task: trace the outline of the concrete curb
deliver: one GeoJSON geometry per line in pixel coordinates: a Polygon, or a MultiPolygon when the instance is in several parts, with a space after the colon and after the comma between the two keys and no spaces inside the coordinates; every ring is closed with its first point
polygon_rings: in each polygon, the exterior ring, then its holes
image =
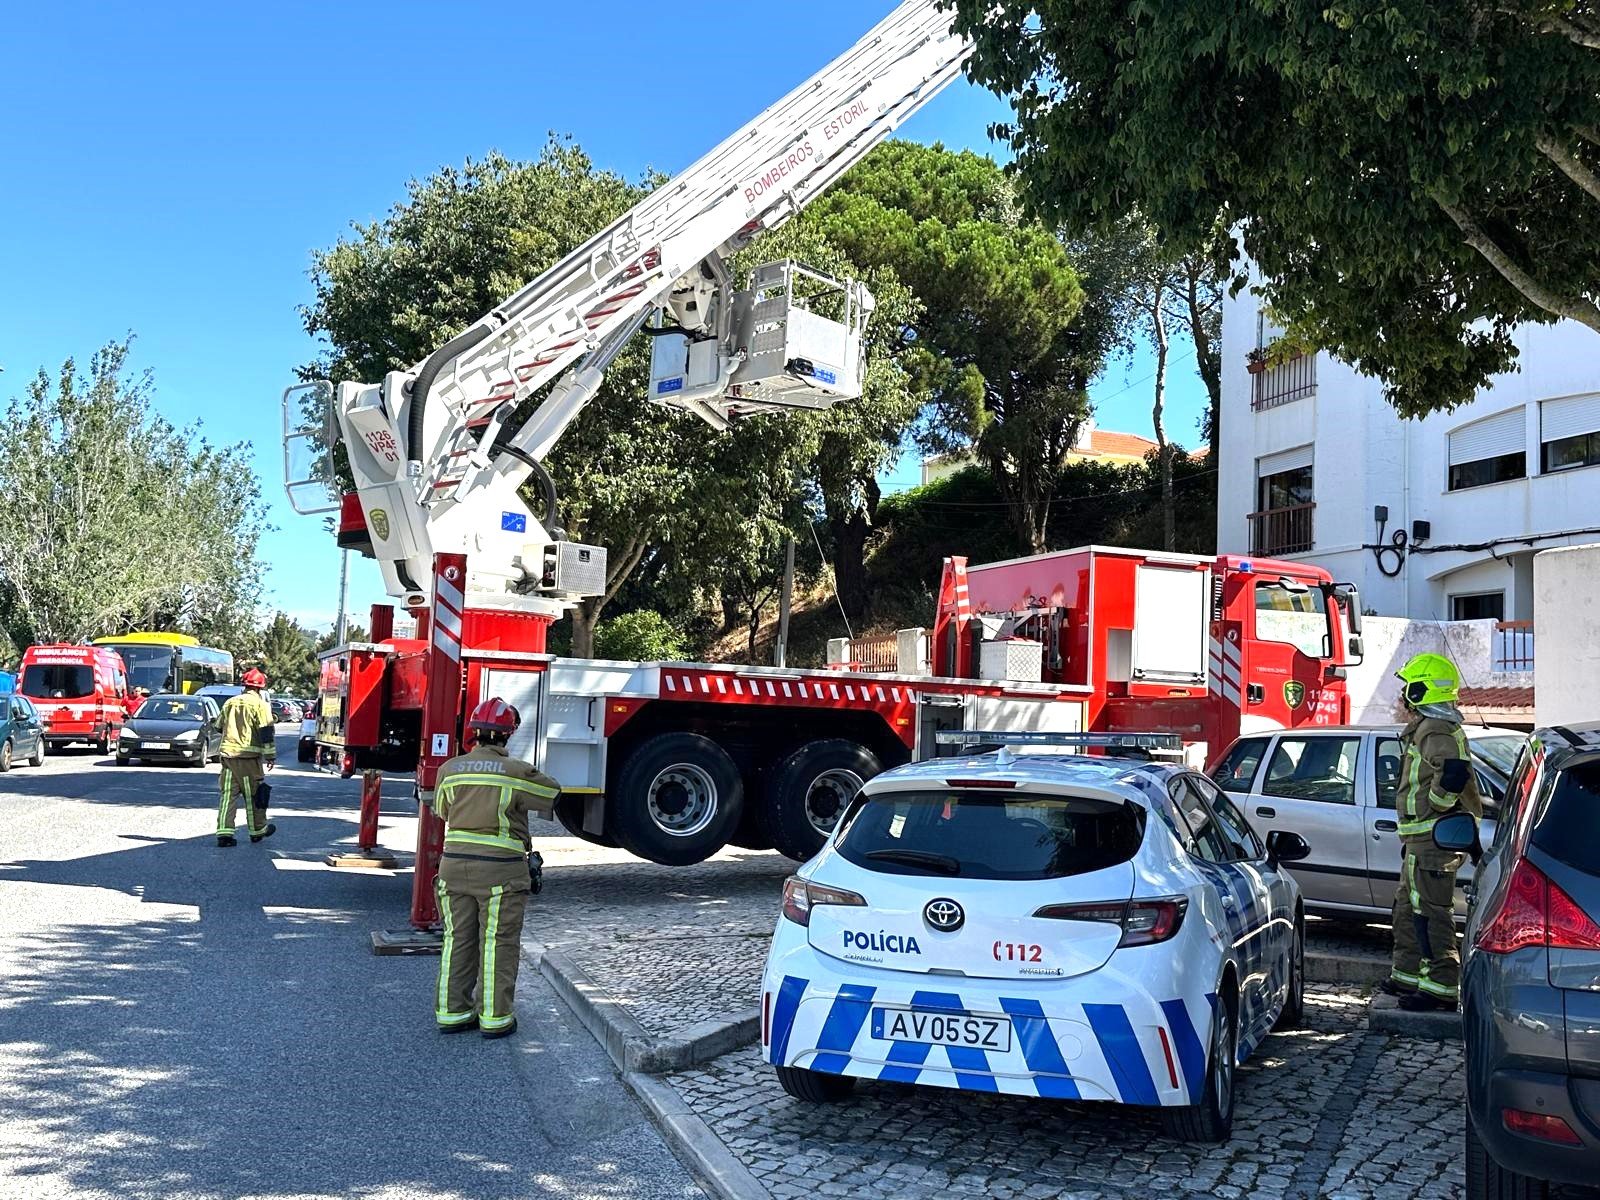
{"type": "Polygon", "coordinates": [[[1369,1009],[1369,1028],[1373,1031],[1414,1038],[1437,1041],[1463,1040],[1462,1022],[1459,1012],[1409,1012],[1399,1007],[1397,998],[1384,993],[1378,993],[1373,997],[1369,1009]]]}
{"type": "Polygon", "coordinates": [[[669,1038],[657,1038],[649,1034],[625,1006],[600,987],[569,955],[555,949],[526,947],[524,953],[609,1054],[618,1069],[624,1073],[663,1074],[708,1061],[757,1040],[760,1030],[759,1011],[703,1021],[669,1038]]]}
{"type": "Polygon", "coordinates": [[[1376,984],[1390,975],[1390,963],[1386,960],[1375,956],[1349,955],[1308,952],[1305,957],[1307,980],[1324,983],[1343,983],[1376,984]]]}
{"type": "Polygon", "coordinates": [[[639,1072],[624,1073],[624,1081],[648,1111],[672,1149],[702,1180],[719,1200],[770,1200],[770,1194],[756,1178],[720,1140],[705,1121],[695,1113],[665,1081],[639,1072]]]}

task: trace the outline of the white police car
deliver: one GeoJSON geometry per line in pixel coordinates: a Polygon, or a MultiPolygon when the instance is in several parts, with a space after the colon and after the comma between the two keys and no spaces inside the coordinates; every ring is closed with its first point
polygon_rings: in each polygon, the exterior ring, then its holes
{"type": "MultiPolygon", "coordinates": [[[[1263,845],[1225,794],[1199,773],[1167,763],[1085,755],[1014,754],[1005,746],[997,753],[931,760],[885,772],[864,785],[823,850],[788,881],[763,981],[762,1047],[789,1095],[808,1101],[839,1099],[861,1078],[1049,1098],[1160,1106],[1170,1134],[1197,1140],[1223,1140],[1231,1133],[1234,1071],[1276,1025],[1298,1022],[1303,1004],[1303,922],[1299,889],[1280,864],[1308,853],[1303,838],[1279,832],[1263,845]]],[[[986,735],[984,740],[1106,744],[1095,736],[986,735]]]]}

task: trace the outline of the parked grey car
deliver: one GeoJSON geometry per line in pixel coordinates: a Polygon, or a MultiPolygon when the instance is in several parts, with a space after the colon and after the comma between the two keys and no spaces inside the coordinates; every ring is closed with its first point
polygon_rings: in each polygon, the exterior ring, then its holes
{"type": "Polygon", "coordinates": [[[201,766],[220,757],[222,739],[219,708],[212,699],[200,695],[162,694],[147,698],[135,714],[123,724],[116,745],[116,763],[124,767],[135,759],[151,762],[173,762],[201,766]]]}
{"type": "MultiPolygon", "coordinates": [[[[1542,1200],[1550,1182],[1591,1185],[1600,1179],[1600,723],[1537,730],[1513,772],[1500,826],[1476,873],[1465,939],[1462,996],[1468,1118],[1466,1140],[1468,1200],[1542,1200]]],[[[1447,850],[1468,849],[1474,837],[1470,822],[1446,818],[1435,827],[1434,841],[1447,850]]]]}
{"type": "MultiPolygon", "coordinates": [[[[1400,874],[1401,854],[1395,810],[1402,758],[1398,726],[1316,726],[1242,736],[1220,757],[1210,776],[1246,810],[1251,824],[1263,835],[1278,829],[1300,834],[1311,848],[1310,858],[1291,866],[1307,908],[1333,914],[1388,916],[1400,874]]],[[[1480,790],[1486,801],[1485,838],[1490,837],[1508,773],[1526,737],[1514,731],[1469,726],[1466,730],[1480,790]]],[[[1458,893],[1458,913],[1465,917],[1467,901],[1458,893]]],[[[1462,884],[1471,876],[1464,869],[1462,884]]]]}

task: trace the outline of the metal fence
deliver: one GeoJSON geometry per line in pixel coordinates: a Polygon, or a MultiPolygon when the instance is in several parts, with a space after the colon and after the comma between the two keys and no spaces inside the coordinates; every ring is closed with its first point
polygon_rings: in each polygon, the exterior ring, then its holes
{"type": "Polygon", "coordinates": [[[1534,670],[1534,623],[1530,621],[1502,621],[1497,624],[1494,642],[1493,667],[1495,671],[1511,672],[1530,671],[1534,670]]]}
{"type": "Polygon", "coordinates": [[[1316,372],[1317,354],[1296,357],[1275,365],[1269,365],[1253,374],[1252,410],[1260,410],[1275,407],[1314,394],[1316,390],[1316,372]]]}
{"type": "Polygon", "coordinates": [[[1248,514],[1251,527],[1251,553],[1258,555],[1269,556],[1309,552],[1313,546],[1313,515],[1315,502],[1248,514]]]}

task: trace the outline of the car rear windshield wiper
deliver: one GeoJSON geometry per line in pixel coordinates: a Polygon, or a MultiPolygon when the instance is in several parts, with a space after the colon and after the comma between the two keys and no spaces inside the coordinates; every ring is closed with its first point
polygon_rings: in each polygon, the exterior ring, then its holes
{"type": "Polygon", "coordinates": [[[867,852],[864,857],[879,861],[895,862],[922,867],[944,874],[959,875],[961,871],[961,862],[952,856],[932,852],[909,849],[886,849],[867,852]]]}

